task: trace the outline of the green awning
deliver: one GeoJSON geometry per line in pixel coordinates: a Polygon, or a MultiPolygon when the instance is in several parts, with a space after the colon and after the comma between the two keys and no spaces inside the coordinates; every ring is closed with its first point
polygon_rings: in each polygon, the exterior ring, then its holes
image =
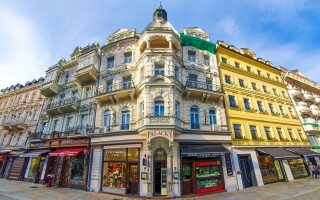
{"type": "Polygon", "coordinates": [[[216,54],[216,44],[214,43],[209,42],[205,40],[195,37],[187,35],[185,35],[182,33],[180,33],[180,38],[182,42],[182,46],[191,46],[196,48],[200,50],[205,50],[211,53],[216,54]]]}
{"type": "Polygon", "coordinates": [[[302,125],[310,125],[315,128],[316,128],[320,127],[320,125],[315,123],[305,123],[302,125]]]}

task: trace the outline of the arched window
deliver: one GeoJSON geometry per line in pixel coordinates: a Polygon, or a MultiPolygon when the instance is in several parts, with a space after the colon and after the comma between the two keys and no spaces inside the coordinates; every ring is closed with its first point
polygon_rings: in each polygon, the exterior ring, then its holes
{"type": "Polygon", "coordinates": [[[153,159],[159,161],[166,161],[167,159],[167,155],[166,151],[162,148],[159,148],[155,150],[154,153],[153,159]]]}
{"type": "Polygon", "coordinates": [[[199,110],[197,106],[192,106],[190,109],[190,115],[191,129],[200,129],[199,114],[199,110]]]}
{"type": "Polygon", "coordinates": [[[216,111],[214,109],[210,109],[209,111],[209,115],[210,125],[216,125],[217,124],[216,117],[216,111]]]}
{"type": "Polygon", "coordinates": [[[159,97],[155,99],[154,104],[154,116],[164,116],[164,101],[162,97],[159,97]]]}
{"type": "Polygon", "coordinates": [[[122,109],[122,114],[121,118],[122,116],[121,125],[121,130],[129,130],[130,120],[130,110],[126,107],[122,109]]]}
{"type": "Polygon", "coordinates": [[[111,121],[111,114],[110,110],[106,110],[104,113],[104,126],[108,128],[108,131],[110,131],[111,121]]]}

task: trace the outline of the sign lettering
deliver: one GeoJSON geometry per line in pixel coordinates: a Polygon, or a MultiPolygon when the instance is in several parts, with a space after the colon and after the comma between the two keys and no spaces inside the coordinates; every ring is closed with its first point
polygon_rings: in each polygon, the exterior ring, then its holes
{"type": "Polygon", "coordinates": [[[148,138],[156,137],[158,136],[162,136],[172,139],[173,137],[173,131],[169,130],[165,130],[167,131],[148,131],[147,134],[148,138]]]}

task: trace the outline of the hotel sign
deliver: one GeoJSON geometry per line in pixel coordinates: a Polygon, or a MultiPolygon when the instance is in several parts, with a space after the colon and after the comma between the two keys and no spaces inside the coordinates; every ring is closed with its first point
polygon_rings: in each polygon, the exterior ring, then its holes
{"type": "Polygon", "coordinates": [[[147,137],[148,139],[156,137],[165,137],[172,140],[173,138],[173,131],[171,130],[158,130],[156,131],[148,131],[147,133],[147,137]]]}

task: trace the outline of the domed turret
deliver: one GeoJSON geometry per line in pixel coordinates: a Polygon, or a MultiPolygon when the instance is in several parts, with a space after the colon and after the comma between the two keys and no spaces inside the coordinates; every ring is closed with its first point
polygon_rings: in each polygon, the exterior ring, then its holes
{"type": "Polygon", "coordinates": [[[167,13],[165,9],[163,9],[161,3],[160,4],[159,8],[154,11],[153,18],[154,21],[160,21],[158,20],[163,21],[167,21],[167,13]]]}

